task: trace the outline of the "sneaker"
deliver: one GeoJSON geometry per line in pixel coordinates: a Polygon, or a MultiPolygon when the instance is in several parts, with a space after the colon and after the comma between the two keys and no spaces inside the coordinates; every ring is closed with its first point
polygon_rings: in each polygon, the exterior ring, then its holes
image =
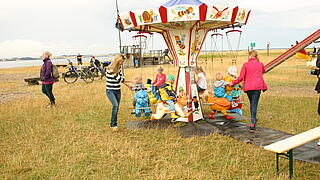
{"type": "Polygon", "coordinates": [[[256,128],[254,124],[250,124],[249,131],[250,133],[254,133],[256,130],[256,128]]]}
{"type": "Polygon", "coordinates": [[[319,142],[318,141],[317,145],[320,146],[320,139],[319,142]]]}
{"type": "Polygon", "coordinates": [[[118,132],[119,130],[117,126],[113,127],[110,127],[113,132],[118,132]]]}

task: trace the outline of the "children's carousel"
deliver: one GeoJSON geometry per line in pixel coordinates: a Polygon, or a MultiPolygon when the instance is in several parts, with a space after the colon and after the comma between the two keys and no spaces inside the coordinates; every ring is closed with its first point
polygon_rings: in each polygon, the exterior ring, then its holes
{"type": "MultiPolygon", "coordinates": [[[[121,30],[134,31],[141,33],[147,32],[158,33],[162,36],[174,60],[174,65],[179,67],[175,84],[175,89],[177,100],[175,106],[179,116],[175,121],[187,122],[191,122],[200,120],[204,118],[194,73],[194,68],[197,64],[198,57],[208,33],[211,31],[216,34],[217,30],[228,30],[228,33],[235,32],[247,23],[251,11],[243,8],[222,6],[208,5],[198,0],[171,0],[157,8],[148,8],[140,10],[133,10],[128,12],[120,13],[118,19],[121,30]]],[[[233,108],[230,103],[224,101],[219,103],[213,98],[209,98],[209,104],[213,110],[226,111],[233,108]]],[[[166,108],[164,104],[159,103],[157,111],[166,108]]],[[[158,119],[162,117],[153,115],[153,119],[158,119]]]]}

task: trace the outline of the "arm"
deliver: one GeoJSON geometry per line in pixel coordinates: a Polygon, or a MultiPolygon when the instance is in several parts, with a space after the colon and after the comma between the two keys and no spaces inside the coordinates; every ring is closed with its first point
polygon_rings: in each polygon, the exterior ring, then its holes
{"type": "Polygon", "coordinates": [[[246,73],[246,64],[244,64],[241,70],[240,75],[237,79],[232,82],[233,85],[238,84],[244,80],[246,73]]]}
{"type": "Polygon", "coordinates": [[[197,85],[200,79],[199,75],[196,75],[196,83],[197,85]]]}
{"type": "Polygon", "coordinates": [[[157,74],[155,79],[153,83],[151,84],[156,85],[158,82],[158,76],[160,75],[157,74]]]}

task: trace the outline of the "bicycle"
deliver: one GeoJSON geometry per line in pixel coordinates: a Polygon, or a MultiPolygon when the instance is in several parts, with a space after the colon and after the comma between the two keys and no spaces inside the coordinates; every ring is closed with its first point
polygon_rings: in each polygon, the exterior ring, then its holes
{"type": "Polygon", "coordinates": [[[70,67],[68,71],[65,73],[64,74],[64,81],[69,84],[74,83],[77,81],[79,77],[85,81],[87,83],[92,83],[94,79],[92,72],[88,70],[82,69],[82,67],[78,68],[80,69],[78,71],[77,69],[69,59],[67,59],[69,63],[70,67]]]}

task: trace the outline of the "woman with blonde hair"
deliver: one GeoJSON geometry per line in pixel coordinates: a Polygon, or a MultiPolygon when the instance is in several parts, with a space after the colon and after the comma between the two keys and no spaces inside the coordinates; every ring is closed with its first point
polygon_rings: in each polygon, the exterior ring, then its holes
{"type": "Polygon", "coordinates": [[[42,68],[41,66],[40,75],[40,79],[42,83],[42,92],[49,98],[50,102],[47,107],[50,107],[55,106],[55,98],[52,92],[53,88],[53,84],[55,83],[55,79],[53,76],[53,65],[51,59],[50,61],[50,57],[53,55],[49,52],[48,51],[44,52],[42,57],[44,58],[42,68]]]}
{"type": "Polygon", "coordinates": [[[252,132],[256,131],[256,125],[257,121],[256,117],[259,99],[261,94],[261,91],[265,91],[268,89],[263,77],[263,73],[267,72],[263,63],[259,61],[258,52],[254,50],[253,50],[249,52],[249,58],[248,62],[244,63],[242,67],[240,75],[237,79],[232,82],[233,85],[239,84],[240,82],[244,81],[244,87],[243,89],[245,93],[247,93],[250,103],[251,121],[250,128],[250,132],[252,132]]]}
{"type": "Polygon", "coordinates": [[[127,58],[123,55],[121,54],[117,54],[113,59],[107,69],[106,74],[106,94],[108,98],[112,105],[112,113],[111,117],[110,128],[114,131],[118,131],[117,124],[117,118],[119,107],[121,96],[121,83],[124,83],[126,86],[125,82],[126,82],[122,72],[121,69],[126,59],[127,58]]]}

